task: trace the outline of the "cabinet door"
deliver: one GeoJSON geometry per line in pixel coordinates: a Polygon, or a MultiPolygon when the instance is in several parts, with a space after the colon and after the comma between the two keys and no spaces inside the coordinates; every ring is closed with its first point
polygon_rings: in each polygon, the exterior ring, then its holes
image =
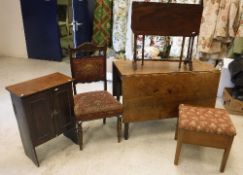
{"type": "Polygon", "coordinates": [[[54,102],[54,114],[55,122],[56,134],[60,134],[72,128],[73,128],[74,124],[75,124],[73,108],[73,101],[72,88],[71,83],[55,88],[54,91],[53,95],[54,94],[53,98],[54,102]]]}
{"type": "Polygon", "coordinates": [[[30,132],[32,140],[35,146],[39,145],[49,140],[54,137],[55,137],[55,132],[53,122],[52,104],[49,91],[45,91],[47,92],[38,93],[26,98],[24,103],[28,120],[28,124],[30,128],[30,132]]]}

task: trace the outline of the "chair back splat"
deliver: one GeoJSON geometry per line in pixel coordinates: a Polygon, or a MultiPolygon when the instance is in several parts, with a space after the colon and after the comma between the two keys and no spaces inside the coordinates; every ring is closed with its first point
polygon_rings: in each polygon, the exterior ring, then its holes
{"type": "Polygon", "coordinates": [[[69,53],[71,69],[72,76],[74,79],[73,86],[74,90],[74,94],[77,94],[76,88],[76,84],[79,83],[87,83],[92,82],[103,81],[104,83],[104,90],[107,90],[106,66],[106,47],[104,46],[100,47],[93,44],[93,43],[88,42],[80,45],[76,48],[70,48],[69,46],[69,53]]]}

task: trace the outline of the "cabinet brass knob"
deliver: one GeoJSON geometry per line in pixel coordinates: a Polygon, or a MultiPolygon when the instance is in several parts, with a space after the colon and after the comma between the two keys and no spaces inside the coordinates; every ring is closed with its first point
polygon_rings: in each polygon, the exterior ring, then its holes
{"type": "Polygon", "coordinates": [[[60,88],[55,88],[54,91],[58,91],[59,89],[60,88]]]}

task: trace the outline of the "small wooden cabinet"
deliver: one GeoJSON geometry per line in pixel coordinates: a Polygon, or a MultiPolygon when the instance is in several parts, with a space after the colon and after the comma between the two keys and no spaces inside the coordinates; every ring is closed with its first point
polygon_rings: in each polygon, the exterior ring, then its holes
{"type": "Polygon", "coordinates": [[[63,133],[75,142],[77,142],[77,139],[75,129],[75,121],[73,109],[73,99],[72,82],[72,78],[71,78],[60,73],[55,73],[49,75],[17,84],[10,86],[5,88],[10,92],[13,106],[16,117],[17,120],[21,138],[26,155],[39,167],[39,163],[36,154],[35,147],[63,133]]]}

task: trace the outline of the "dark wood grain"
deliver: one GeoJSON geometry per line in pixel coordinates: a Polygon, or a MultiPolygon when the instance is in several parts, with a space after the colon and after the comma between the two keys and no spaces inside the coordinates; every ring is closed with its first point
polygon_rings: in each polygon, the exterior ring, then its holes
{"type": "Polygon", "coordinates": [[[68,82],[72,81],[72,78],[69,77],[60,73],[56,72],[56,73],[51,74],[34,79],[22,82],[17,84],[11,85],[6,87],[7,90],[16,95],[20,97],[20,96],[23,97],[31,95],[47,89],[55,87],[68,82]]]}
{"type": "Polygon", "coordinates": [[[199,33],[200,24],[201,22],[202,12],[203,8],[202,5],[196,4],[185,4],[171,3],[141,2],[133,2],[132,7],[132,21],[131,26],[132,30],[135,34],[142,35],[150,35],[173,36],[186,36],[191,37],[193,32],[197,34],[199,33]]]}
{"type": "Polygon", "coordinates": [[[35,147],[46,142],[51,139],[63,133],[68,137],[77,143],[77,138],[75,128],[75,122],[73,108],[73,99],[72,82],[72,78],[71,78],[60,73],[56,73],[48,75],[7,87],[6,89],[10,91],[13,106],[22,142],[26,155],[39,167],[39,162],[36,154],[35,147]]]}
{"type": "Polygon", "coordinates": [[[29,126],[31,138],[34,146],[37,146],[55,137],[56,136],[52,112],[52,102],[50,98],[51,94],[50,90],[49,92],[41,92],[37,94],[30,96],[23,101],[24,104],[25,114],[29,123],[29,126]]]}
{"type": "Polygon", "coordinates": [[[21,139],[25,154],[34,162],[36,166],[39,166],[39,163],[35,149],[34,143],[32,141],[31,135],[31,131],[28,123],[28,119],[26,115],[25,108],[25,107],[21,98],[20,98],[14,94],[11,94],[11,98],[13,107],[17,122],[20,135],[21,139]]]}
{"type": "MultiPolygon", "coordinates": [[[[178,36],[183,37],[183,42],[185,37],[189,37],[188,48],[186,59],[184,61],[184,65],[189,64],[189,68],[192,72],[193,69],[192,58],[194,39],[199,33],[200,26],[201,22],[203,8],[203,4],[191,4],[169,3],[143,2],[133,2],[132,7],[132,12],[131,27],[134,34],[134,44],[133,67],[136,71],[137,67],[137,41],[138,35],[142,35],[142,65],[144,65],[144,39],[145,35],[173,36],[178,36]]],[[[179,60],[177,60],[179,63],[179,68],[181,68],[181,64],[183,55],[182,51],[179,60]]],[[[184,41],[183,46],[184,48],[184,41]]]]}

